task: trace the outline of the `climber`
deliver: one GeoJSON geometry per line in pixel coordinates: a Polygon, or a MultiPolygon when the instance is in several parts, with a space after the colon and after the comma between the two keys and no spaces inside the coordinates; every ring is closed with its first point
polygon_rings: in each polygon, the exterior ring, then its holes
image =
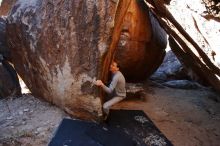
{"type": "Polygon", "coordinates": [[[104,120],[106,120],[109,113],[109,110],[111,106],[119,102],[125,98],[126,96],[126,91],[125,86],[126,82],[124,77],[122,73],[119,70],[119,68],[117,62],[113,61],[112,62],[110,66],[110,69],[109,69],[112,74],[112,77],[110,85],[107,87],[101,80],[97,80],[95,83],[95,85],[99,86],[113,98],[109,100],[104,103],[103,106],[104,116],[104,120]]]}

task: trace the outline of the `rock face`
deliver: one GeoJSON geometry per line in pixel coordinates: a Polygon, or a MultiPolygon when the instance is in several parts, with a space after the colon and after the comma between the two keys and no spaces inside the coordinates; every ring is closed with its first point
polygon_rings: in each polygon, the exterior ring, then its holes
{"type": "Polygon", "coordinates": [[[3,58],[9,59],[10,53],[9,54],[9,50],[6,40],[6,30],[5,32],[6,28],[6,18],[2,17],[0,17],[0,54],[1,54],[5,57],[3,58]]]}
{"type": "Polygon", "coordinates": [[[95,118],[102,114],[101,101],[97,94],[97,88],[92,85],[91,81],[98,76],[98,69],[101,64],[99,61],[105,51],[107,50],[108,42],[110,35],[110,28],[108,25],[114,20],[109,16],[113,16],[113,6],[117,6],[114,2],[106,1],[99,2],[90,0],[88,1],[64,1],[58,0],[54,1],[46,0],[37,0],[25,1],[19,0],[15,5],[8,19],[7,31],[9,47],[13,53],[12,58],[16,70],[31,91],[33,95],[45,98],[47,100],[63,108],[72,115],[79,116],[82,118],[95,118]]]}
{"type": "Polygon", "coordinates": [[[10,96],[21,96],[21,89],[17,75],[17,74],[13,67],[5,60],[4,60],[2,55],[0,53],[0,98],[4,98],[10,96]]]}
{"type": "MultiPolygon", "coordinates": [[[[12,54],[12,60],[18,73],[22,78],[35,97],[36,96],[42,97],[49,101],[58,105],[74,116],[78,116],[82,118],[90,119],[102,115],[102,103],[98,93],[98,88],[92,85],[92,81],[99,76],[103,58],[108,49],[111,39],[112,30],[117,2],[106,0],[98,1],[90,0],[86,1],[82,0],[75,1],[49,0],[32,0],[28,1],[18,0],[8,17],[7,31],[8,41],[12,54]]],[[[157,37],[154,35],[150,35],[155,31],[147,32],[145,28],[143,33],[151,33],[142,35],[147,38],[146,42],[142,43],[135,48],[145,49],[142,53],[147,53],[147,47],[141,45],[151,43],[148,39],[157,37]]],[[[154,61],[144,60],[150,62],[151,66],[148,66],[150,71],[154,70],[157,66],[154,61]]],[[[143,25],[145,24],[147,28],[152,29],[148,26],[150,22],[144,19],[143,25]]],[[[158,45],[151,44],[151,47],[158,49],[158,45]]],[[[131,28],[133,33],[139,24],[131,28]]],[[[146,14],[148,19],[149,15],[145,10],[141,16],[146,14]]],[[[139,30],[134,36],[138,36],[142,30],[139,30]]],[[[151,53],[143,56],[150,56],[154,53],[151,53]]],[[[132,68],[125,71],[132,71],[132,68]]],[[[136,46],[132,44],[131,46],[136,46]]]]}
{"type": "Polygon", "coordinates": [[[122,31],[120,37],[119,43],[116,52],[116,59],[120,66],[122,73],[126,76],[127,81],[132,82],[139,82],[144,80],[150,75],[159,67],[162,62],[165,55],[165,49],[167,44],[166,35],[165,31],[161,28],[159,24],[145,6],[142,1],[134,1],[132,0],[129,7],[124,19],[122,27],[122,31]]]}
{"type": "Polygon", "coordinates": [[[6,30],[5,32],[6,26],[6,20],[4,17],[0,17],[0,98],[2,98],[10,96],[20,96],[21,94],[21,90],[19,82],[16,71],[14,69],[8,62],[9,61],[6,61],[10,59],[9,55],[10,57],[9,49],[6,40],[6,30]]]}
{"type": "Polygon", "coordinates": [[[4,16],[8,15],[9,12],[17,0],[2,0],[2,4],[1,2],[0,6],[1,4],[0,9],[0,16],[4,16]]]}

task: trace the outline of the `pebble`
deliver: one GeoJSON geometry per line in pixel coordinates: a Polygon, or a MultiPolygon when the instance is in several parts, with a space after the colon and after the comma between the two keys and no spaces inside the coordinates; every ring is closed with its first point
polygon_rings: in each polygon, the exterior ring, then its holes
{"type": "Polygon", "coordinates": [[[156,111],[155,113],[159,115],[161,118],[161,116],[166,117],[170,115],[166,112],[164,111],[156,111]]]}
{"type": "Polygon", "coordinates": [[[7,117],[7,120],[12,120],[13,118],[14,117],[11,116],[7,117]]]}
{"type": "Polygon", "coordinates": [[[40,132],[44,130],[42,129],[44,128],[40,127],[38,129],[37,127],[37,132],[40,132]]]}
{"type": "Polygon", "coordinates": [[[213,117],[213,120],[220,120],[220,117],[213,117]]]}
{"type": "Polygon", "coordinates": [[[45,137],[46,135],[46,133],[45,132],[41,132],[40,134],[39,132],[39,136],[41,136],[45,137]]]}
{"type": "Polygon", "coordinates": [[[30,110],[27,108],[22,111],[27,112],[30,110]]]}
{"type": "Polygon", "coordinates": [[[207,112],[212,115],[215,115],[215,113],[213,109],[211,108],[209,108],[207,112]]]}
{"type": "Polygon", "coordinates": [[[23,111],[19,111],[19,115],[23,115],[23,111]]]}
{"type": "Polygon", "coordinates": [[[219,132],[216,130],[214,130],[214,132],[215,136],[219,136],[219,132]]]}
{"type": "Polygon", "coordinates": [[[49,119],[48,121],[44,122],[44,125],[46,125],[50,123],[49,119]]]}
{"type": "Polygon", "coordinates": [[[33,103],[33,100],[31,100],[28,102],[29,104],[33,103]]]}

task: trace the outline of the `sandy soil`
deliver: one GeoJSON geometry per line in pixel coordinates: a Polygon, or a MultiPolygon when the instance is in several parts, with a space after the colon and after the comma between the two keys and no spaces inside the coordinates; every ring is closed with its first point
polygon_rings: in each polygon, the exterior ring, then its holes
{"type": "Polygon", "coordinates": [[[170,88],[146,87],[145,92],[145,101],[137,100],[124,101],[120,103],[113,107],[117,109],[132,109],[143,110],[151,119],[155,124],[175,146],[220,146],[220,104],[219,102],[220,96],[209,90],[202,89],[198,90],[186,90],[174,89],[170,88]]]}
{"type": "MultiPolygon", "coordinates": [[[[219,103],[220,96],[209,90],[204,89],[192,90],[184,90],[149,86],[145,86],[144,89],[145,97],[141,99],[129,99],[122,102],[112,107],[115,109],[127,109],[144,110],[145,112],[155,124],[175,146],[219,146],[220,142],[220,101],[219,103]]],[[[58,108],[44,101],[37,99],[30,95],[23,95],[22,97],[14,99],[0,100],[0,146],[16,146],[20,145],[24,146],[47,145],[63,117],[68,117],[68,115],[58,108]]]]}
{"type": "Polygon", "coordinates": [[[63,111],[51,104],[44,101],[38,99],[32,96],[27,94],[19,98],[13,99],[4,100],[0,100],[0,146],[43,146],[47,145],[53,135],[54,132],[61,121],[63,117],[69,117],[63,111]]]}

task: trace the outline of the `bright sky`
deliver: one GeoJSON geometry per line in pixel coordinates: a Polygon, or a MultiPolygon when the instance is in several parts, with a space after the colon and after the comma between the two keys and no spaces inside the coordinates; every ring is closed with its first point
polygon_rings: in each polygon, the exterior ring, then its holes
{"type": "Polygon", "coordinates": [[[1,5],[2,0],[0,0],[0,7],[1,5]]]}

